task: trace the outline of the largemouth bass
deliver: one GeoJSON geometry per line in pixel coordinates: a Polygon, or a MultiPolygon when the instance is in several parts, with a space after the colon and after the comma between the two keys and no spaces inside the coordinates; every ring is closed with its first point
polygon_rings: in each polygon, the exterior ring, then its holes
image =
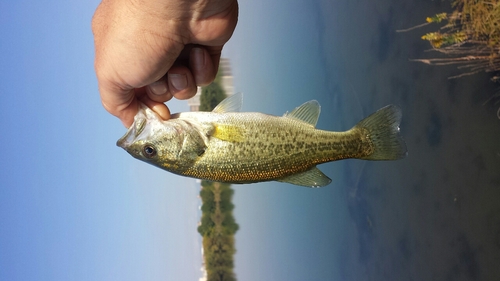
{"type": "Polygon", "coordinates": [[[401,110],[396,106],[390,105],[383,108],[361,121],[350,130],[343,132],[324,131],[315,128],[320,112],[320,104],[315,100],[307,102],[280,117],[261,113],[239,112],[242,102],[242,94],[235,94],[225,99],[211,112],[185,112],[172,115],[171,119],[164,121],[150,109],[142,105],[132,125],[124,136],[117,141],[117,145],[125,149],[133,157],[179,175],[219,182],[238,183],[250,183],[266,181],[279,181],[307,187],[320,187],[328,184],[332,181],[315,166],[326,162],[350,158],[355,158],[367,160],[395,160],[405,157],[407,151],[405,143],[399,133],[401,110]]]}

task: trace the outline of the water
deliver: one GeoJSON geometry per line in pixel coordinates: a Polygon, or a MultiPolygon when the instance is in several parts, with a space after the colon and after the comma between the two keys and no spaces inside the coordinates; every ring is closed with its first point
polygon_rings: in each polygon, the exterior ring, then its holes
{"type": "Polygon", "coordinates": [[[454,67],[436,67],[408,61],[409,59],[435,56],[427,51],[431,46],[419,37],[437,28],[429,27],[406,33],[394,32],[421,23],[429,16],[449,10],[449,3],[440,1],[293,1],[283,5],[263,3],[252,8],[251,4],[241,3],[241,16],[237,30],[225,53],[232,61],[235,77],[235,89],[245,93],[244,110],[265,112],[279,115],[310,99],[317,99],[323,107],[317,128],[332,130],[347,130],[365,116],[390,103],[399,105],[403,111],[401,131],[408,145],[408,158],[394,162],[368,162],[349,160],[323,165],[318,167],[334,180],[330,186],[315,190],[278,183],[235,186],[235,216],[241,228],[237,234],[236,272],[239,280],[497,280],[500,276],[500,173],[500,121],[496,116],[497,107],[486,101],[496,93],[496,87],[485,73],[450,81],[449,77],[461,73],[454,67]]]}

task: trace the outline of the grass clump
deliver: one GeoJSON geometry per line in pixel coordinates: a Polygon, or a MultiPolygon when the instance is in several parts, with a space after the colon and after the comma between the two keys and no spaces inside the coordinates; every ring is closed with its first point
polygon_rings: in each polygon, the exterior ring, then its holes
{"type": "MultiPolygon", "coordinates": [[[[437,23],[446,23],[439,30],[422,35],[422,39],[429,41],[433,49],[447,55],[445,58],[417,59],[417,61],[433,65],[443,65],[458,64],[460,69],[464,69],[464,73],[450,78],[474,74],[482,71],[489,72],[494,72],[500,70],[500,0],[493,0],[489,1],[479,0],[455,0],[451,3],[454,10],[452,13],[441,13],[427,18],[425,23],[409,29],[398,31],[401,32],[407,31],[430,24],[437,23]]],[[[498,81],[500,76],[494,76],[493,80],[498,81]]]]}
{"type": "MultiPolygon", "coordinates": [[[[449,78],[455,78],[475,74],[481,72],[489,72],[493,73],[492,81],[500,82],[500,0],[452,0],[453,13],[441,13],[427,18],[425,23],[416,26],[405,30],[398,30],[398,32],[404,32],[432,24],[445,23],[437,31],[428,33],[422,36],[422,39],[429,41],[433,49],[445,55],[445,57],[413,60],[431,65],[457,65],[463,72],[458,75],[449,78]]],[[[500,108],[497,116],[500,118],[500,108]]],[[[498,98],[498,95],[493,96],[498,98]]]]}

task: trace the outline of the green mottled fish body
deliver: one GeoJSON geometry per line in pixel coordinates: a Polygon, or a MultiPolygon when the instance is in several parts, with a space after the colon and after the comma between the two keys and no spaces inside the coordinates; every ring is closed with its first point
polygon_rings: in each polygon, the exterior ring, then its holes
{"type": "Polygon", "coordinates": [[[167,121],[163,121],[149,109],[143,106],[136,117],[134,123],[125,136],[116,143],[125,149],[134,157],[174,173],[186,176],[214,181],[234,183],[247,183],[276,180],[304,186],[317,187],[329,184],[331,180],[315,167],[319,164],[349,158],[356,158],[370,160],[394,160],[406,156],[406,148],[403,140],[399,135],[400,109],[394,106],[385,107],[362,121],[350,130],[343,132],[334,132],[315,129],[321,106],[315,101],[310,101],[281,117],[258,113],[235,112],[241,105],[241,94],[236,94],[226,99],[212,112],[187,112],[174,115],[167,121]]]}
{"type": "MultiPolygon", "coordinates": [[[[310,125],[291,118],[271,116],[259,113],[232,113],[220,114],[208,112],[204,113],[196,113],[182,113],[178,116],[178,120],[190,120],[209,127],[214,123],[218,127],[236,127],[238,137],[231,135],[226,138],[210,137],[204,154],[190,167],[185,171],[183,175],[225,182],[254,182],[260,179],[275,179],[306,171],[318,164],[330,161],[361,156],[363,144],[363,138],[353,132],[331,132],[318,130],[310,125]]],[[[369,144],[364,144],[365,149],[369,149],[369,144]]]]}

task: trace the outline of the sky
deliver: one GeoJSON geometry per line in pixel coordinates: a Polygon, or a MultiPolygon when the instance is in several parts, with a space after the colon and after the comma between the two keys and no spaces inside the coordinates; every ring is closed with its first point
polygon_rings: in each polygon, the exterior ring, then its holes
{"type": "MultiPolygon", "coordinates": [[[[0,125],[4,131],[0,137],[0,146],[5,148],[1,158],[0,189],[0,280],[197,280],[201,272],[200,238],[196,231],[198,216],[198,189],[194,180],[173,176],[133,160],[127,153],[115,146],[116,140],[127,131],[117,119],[107,113],[101,106],[93,66],[94,52],[90,21],[99,1],[1,1],[0,7],[0,125]]],[[[169,104],[173,111],[186,111],[187,103],[174,101],[169,104]]]]}

